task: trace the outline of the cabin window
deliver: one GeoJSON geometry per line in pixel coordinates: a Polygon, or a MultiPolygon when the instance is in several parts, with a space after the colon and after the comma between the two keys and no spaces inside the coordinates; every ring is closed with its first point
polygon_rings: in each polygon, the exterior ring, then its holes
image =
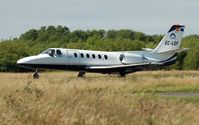
{"type": "Polygon", "coordinates": [[[78,58],[76,57],[78,56],[77,53],[74,53],[74,57],[78,58]]]}
{"type": "Polygon", "coordinates": [[[60,56],[62,55],[62,52],[60,50],[56,50],[57,55],[60,56]]]}
{"type": "Polygon", "coordinates": [[[86,54],[86,57],[89,58],[90,58],[89,54],[86,54]]]}
{"type": "Polygon", "coordinates": [[[101,59],[101,55],[98,55],[98,58],[101,59]]]}
{"type": "Polygon", "coordinates": [[[119,58],[120,62],[121,60],[122,62],[125,57],[124,53],[123,55],[122,53],[119,58]]]}
{"type": "Polygon", "coordinates": [[[92,58],[95,59],[95,54],[92,54],[92,58]]]}
{"type": "Polygon", "coordinates": [[[104,57],[107,61],[108,57],[107,54],[106,56],[105,54],[104,57]]]}
{"type": "Polygon", "coordinates": [[[84,58],[84,54],[82,53],[80,54],[81,58],[84,58]]]}

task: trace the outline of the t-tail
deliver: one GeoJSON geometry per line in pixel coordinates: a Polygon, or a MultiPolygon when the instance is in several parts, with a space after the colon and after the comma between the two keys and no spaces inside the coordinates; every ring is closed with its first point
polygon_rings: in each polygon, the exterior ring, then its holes
{"type": "Polygon", "coordinates": [[[163,38],[158,45],[152,52],[152,53],[165,54],[173,54],[183,51],[188,50],[184,48],[182,48],[180,49],[181,42],[185,27],[184,25],[173,25],[167,33],[163,38]]]}

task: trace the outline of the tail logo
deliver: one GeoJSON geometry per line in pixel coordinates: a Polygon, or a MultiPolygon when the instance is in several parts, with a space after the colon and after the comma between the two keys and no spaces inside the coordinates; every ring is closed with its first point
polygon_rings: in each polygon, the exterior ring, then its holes
{"type": "Polygon", "coordinates": [[[176,39],[176,35],[173,33],[171,34],[170,35],[170,39],[175,40],[176,39]]]}

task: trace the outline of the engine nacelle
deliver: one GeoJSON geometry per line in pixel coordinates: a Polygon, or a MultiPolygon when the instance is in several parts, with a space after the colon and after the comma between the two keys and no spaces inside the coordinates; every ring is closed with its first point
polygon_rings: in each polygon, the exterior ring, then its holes
{"type": "Polygon", "coordinates": [[[135,54],[129,53],[124,53],[126,54],[121,54],[120,57],[121,62],[125,64],[133,64],[136,63],[134,64],[139,63],[143,63],[143,56],[135,54]]]}

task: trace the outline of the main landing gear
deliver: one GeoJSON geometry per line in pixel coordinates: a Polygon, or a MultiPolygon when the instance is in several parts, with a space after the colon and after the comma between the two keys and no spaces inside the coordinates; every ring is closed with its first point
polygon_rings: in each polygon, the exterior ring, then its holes
{"type": "Polygon", "coordinates": [[[124,71],[120,71],[119,73],[120,77],[125,77],[126,76],[126,72],[124,71]]]}
{"type": "Polygon", "coordinates": [[[40,78],[39,77],[38,70],[37,68],[34,74],[33,73],[33,78],[36,79],[40,78]]]}
{"type": "Polygon", "coordinates": [[[84,77],[86,73],[87,72],[81,71],[78,73],[78,77],[84,77]]]}

